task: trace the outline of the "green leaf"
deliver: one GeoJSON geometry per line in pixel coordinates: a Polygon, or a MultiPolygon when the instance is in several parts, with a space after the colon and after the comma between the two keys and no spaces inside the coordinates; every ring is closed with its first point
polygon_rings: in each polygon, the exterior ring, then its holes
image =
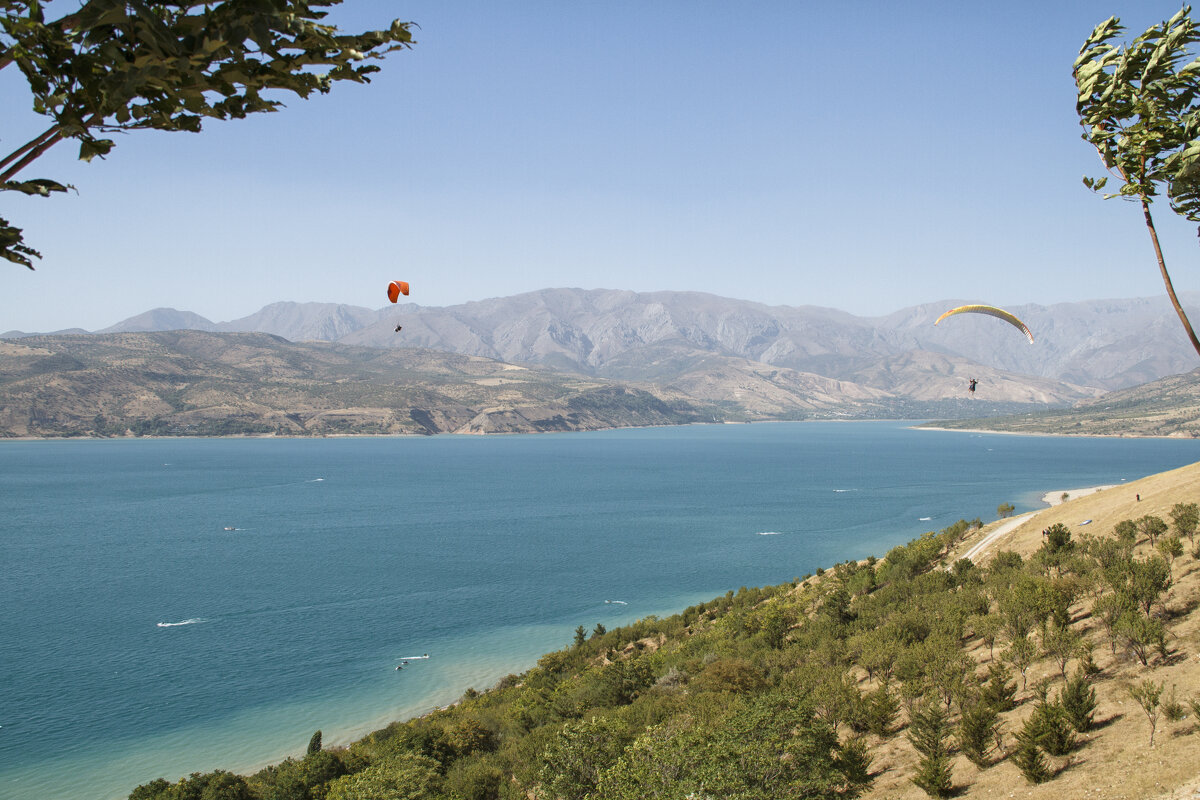
{"type": "Polygon", "coordinates": [[[33,271],[32,258],[41,259],[41,254],[24,244],[22,230],[13,226],[5,218],[0,218],[0,258],[26,267],[33,271]]]}
{"type": "Polygon", "coordinates": [[[115,144],[112,140],[100,139],[92,139],[88,138],[81,141],[79,159],[89,163],[96,156],[105,157],[115,144]]]}
{"type": "Polygon", "coordinates": [[[30,195],[48,196],[53,192],[66,192],[71,187],[46,179],[36,179],[25,181],[8,181],[0,184],[0,190],[7,191],[15,191],[30,195]]]}

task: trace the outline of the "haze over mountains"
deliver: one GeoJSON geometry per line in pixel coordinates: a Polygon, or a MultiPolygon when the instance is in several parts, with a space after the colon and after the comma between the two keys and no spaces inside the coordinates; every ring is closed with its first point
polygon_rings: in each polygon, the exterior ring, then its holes
{"type": "MultiPolygon", "coordinates": [[[[88,436],[100,430],[83,408],[38,422],[54,386],[62,396],[107,392],[103,431],[195,429],[197,415],[215,431],[241,415],[259,429],[295,433],[329,431],[330,418],[358,420],[349,432],[367,432],[536,430],[651,423],[649,407],[659,401],[659,421],[825,418],[936,418],[1022,413],[1067,405],[1193,369],[1198,361],[1165,297],[1009,307],[1034,330],[1035,345],[998,319],[966,314],[932,325],[940,313],[967,300],[944,300],[869,319],[829,308],[772,306],[691,292],[551,289],[442,308],[405,304],[376,309],[334,304],[276,302],[243,319],[215,323],[186,310],[155,309],[90,334],[40,336],[10,332],[0,396],[8,435],[49,435],[61,425],[88,436]],[[514,373],[473,367],[467,372],[451,356],[493,360],[590,379],[592,383],[564,383],[548,394],[544,379],[513,381],[514,373]],[[326,388],[350,381],[374,385],[372,402],[326,388]],[[381,352],[421,359],[424,371],[375,357],[381,352]],[[159,338],[166,331],[205,332],[216,338],[159,338]],[[965,391],[968,378],[979,379],[979,391],[970,399],[965,391]],[[479,393],[480,385],[505,386],[504,393],[479,393]],[[302,363],[322,365],[306,381],[302,363]],[[419,398],[411,390],[422,387],[432,393],[419,398]],[[277,387],[265,401],[264,385],[277,387]],[[312,351],[315,344],[342,349],[312,351]],[[361,364],[377,364],[367,375],[361,364]]],[[[1200,304],[1200,293],[1183,297],[1185,304],[1200,304]]]]}
{"type": "MultiPolygon", "coordinates": [[[[376,310],[348,305],[279,302],[241,319],[216,323],[188,311],[158,308],[107,327],[97,333],[190,329],[229,332],[266,332],[294,341],[317,340],[377,347],[422,347],[621,379],[657,380],[713,356],[738,358],[892,390],[904,389],[904,375],[915,370],[939,373],[975,366],[1099,389],[1124,388],[1195,368],[1196,359],[1165,296],[1009,307],[1033,329],[1037,341],[1031,346],[996,319],[962,315],[934,327],[932,323],[947,308],[973,300],[949,299],[904,309],[882,317],[860,317],[829,308],[774,306],[692,292],[641,293],[613,290],[550,289],[440,308],[406,304],[376,310]],[[405,326],[401,335],[393,332],[397,320],[405,326]]],[[[1183,293],[1184,306],[1200,306],[1200,293],[1183,293]]],[[[1005,399],[1046,402],[1032,397],[1005,399]]]]}

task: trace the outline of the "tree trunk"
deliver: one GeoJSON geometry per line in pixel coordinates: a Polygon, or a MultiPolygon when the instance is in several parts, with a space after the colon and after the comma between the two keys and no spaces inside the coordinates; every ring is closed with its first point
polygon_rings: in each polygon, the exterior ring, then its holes
{"type": "Polygon", "coordinates": [[[1141,201],[1146,225],[1149,231],[1162,277],[1170,300],[1196,352],[1200,356],[1200,341],[1194,331],[1190,322],[1177,297],[1170,277],[1166,267],[1160,244],[1150,211],[1148,201],[1143,197],[1141,201]]]}

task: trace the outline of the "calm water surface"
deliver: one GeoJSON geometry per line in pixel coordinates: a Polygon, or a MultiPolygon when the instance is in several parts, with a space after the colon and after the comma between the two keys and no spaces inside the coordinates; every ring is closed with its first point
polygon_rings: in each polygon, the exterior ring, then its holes
{"type": "Polygon", "coordinates": [[[313,730],[323,729],[325,743],[345,743],[392,719],[416,715],[531,666],[542,652],[568,645],[576,625],[613,627],[652,614],[665,615],[738,587],[779,583],[845,559],[875,554],[961,518],[991,520],[1002,501],[1032,510],[1042,493],[1133,479],[1200,460],[1200,441],[1043,438],[909,430],[903,423],[778,423],[519,436],[289,440],[143,440],[0,443],[0,592],[5,606],[0,617],[0,798],[118,798],[146,780],[220,768],[245,769],[303,752],[313,730]],[[396,673],[400,657],[430,654],[396,673]]]}

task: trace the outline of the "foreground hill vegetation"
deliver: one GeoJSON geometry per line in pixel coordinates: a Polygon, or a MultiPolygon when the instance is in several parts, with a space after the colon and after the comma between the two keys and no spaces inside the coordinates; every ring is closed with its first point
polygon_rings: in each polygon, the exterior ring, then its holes
{"type": "Polygon", "coordinates": [[[307,753],[245,776],[219,771],[139,786],[130,800],[191,798],[484,800],[615,798],[907,798],[1020,794],[1033,797],[1153,797],[1191,781],[1200,747],[1200,665],[1197,661],[1200,551],[1196,544],[1200,464],[1061,503],[1035,515],[990,525],[962,521],[892,549],[884,558],[842,563],[778,586],[734,590],[664,620],[650,617],[615,630],[576,628],[573,644],[483,692],[469,689],[455,705],[379,730],[348,746],[326,749],[314,734],[307,753]]]}

